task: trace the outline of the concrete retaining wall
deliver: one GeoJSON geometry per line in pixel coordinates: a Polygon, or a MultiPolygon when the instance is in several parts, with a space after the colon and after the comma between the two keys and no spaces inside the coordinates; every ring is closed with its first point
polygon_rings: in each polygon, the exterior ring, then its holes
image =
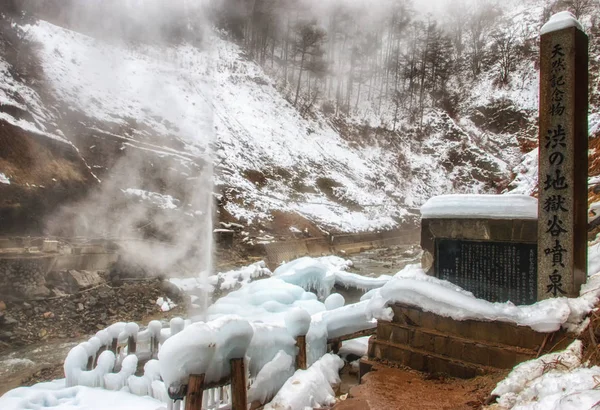
{"type": "Polygon", "coordinates": [[[393,246],[409,245],[418,244],[421,230],[417,229],[411,229],[381,232],[377,233],[369,233],[335,236],[327,238],[313,238],[301,240],[272,243],[264,245],[264,251],[266,255],[266,263],[270,269],[274,269],[282,263],[305,256],[310,256],[315,257],[333,254],[342,252],[346,254],[352,254],[371,249],[393,246]]]}

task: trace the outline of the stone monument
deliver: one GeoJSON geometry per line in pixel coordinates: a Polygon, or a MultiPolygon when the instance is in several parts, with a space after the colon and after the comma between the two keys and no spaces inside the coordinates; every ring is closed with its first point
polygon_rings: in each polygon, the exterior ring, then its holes
{"type": "Polygon", "coordinates": [[[428,273],[441,279],[447,280],[473,293],[476,297],[494,302],[503,302],[510,301],[519,305],[532,304],[538,300],[537,241],[537,214],[538,204],[535,198],[523,195],[446,195],[432,198],[421,208],[422,217],[421,228],[421,246],[424,250],[423,267],[428,273]]]}
{"type": "Polygon", "coordinates": [[[541,33],[539,124],[539,139],[538,256],[538,299],[566,296],[578,297],[581,285],[587,280],[587,202],[588,148],[588,39],[579,22],[567,11],[555,15],[543,26],[541,33]]]}

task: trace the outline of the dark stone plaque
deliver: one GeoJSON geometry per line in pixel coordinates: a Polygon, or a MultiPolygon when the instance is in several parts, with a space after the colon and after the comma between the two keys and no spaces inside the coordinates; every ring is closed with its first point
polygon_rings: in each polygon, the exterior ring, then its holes
{"type": "Polygon", "coordinates": [[[537,299],[537,245],[525,243],[474,241],[436,238],[435,271],[438,277],[451,282],[473,293],[476,297],[493,302],[503,302],[510,301],[517,305],[526,305],[535,303],[537,299]]]}

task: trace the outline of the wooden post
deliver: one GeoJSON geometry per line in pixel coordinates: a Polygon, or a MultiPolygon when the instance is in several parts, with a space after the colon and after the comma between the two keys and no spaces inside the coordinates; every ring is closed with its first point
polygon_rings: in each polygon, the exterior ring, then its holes
{"type": "Polygon", "coordinates": [[[247,392],[246,373],[244,361],[243,357],[238,359],[231,359],[230,363],[231,369],[232,410],[247,410],[247,392]]]}
{"type": "Polygon", "coordinates": [[[117,352],[118,342],[118,338],[113,338],[112,341],[111,345],[109,350],[112,351],[116,356],[117,352]]]}
{"type": "Polygon", "coordinates": [[[202,410],[203,386],[205,377],[204,373],[200,375],[190,375],[188,383],[187,391],[185,401],[185,410],[202,410]]]}
{"type": "Polygon", "coordinates": [[[129,336],[128,339],[128,349],[127,354],[135,354],[136,352],[136,341],[134,336],[129,336]]]}
{"type": "Polygon", "coordinates": [[[537,300],[562,296],[578,297],[581,286],[587,279],[587,197],[588,155],[588,38],[575,18],[567,12],[556,14],[542,29],[540,53],[539,160],[538,234],[538,277],[537,300]]]}
{"type": "Polygon", "coordinates": [[[307,366],[307,361],[306,340],[306,336],[297,336],[296,341],[296,345],[299,349],[298,354],[296,357],[296,368],[299,369],[306,370],[307,366]]]}
{"type": "Polygon", "coordinates": [[[88,359],[87,363],[86,368],[88,371],[93,369],[94,364],[95,356],[89,356],[88,359]]]}
{"type": "Polygon", "coordinates": [[[156,359],[158,354],[159,342],[159,341],[158,337],[152,336],[150,342],[151,357],[152,359],[156,359]]]}
{"type": "Polygon", "coordinates": [[[94,369],[97,364],[98,359],[101,354],[108,349],[106,345],[101,345],[94,358],[93,367],[94,369]]]}

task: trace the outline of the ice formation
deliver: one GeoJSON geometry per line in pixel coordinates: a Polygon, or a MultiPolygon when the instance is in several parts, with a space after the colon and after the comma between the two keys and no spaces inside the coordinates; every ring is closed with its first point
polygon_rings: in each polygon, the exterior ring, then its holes
{"type": "Polygon", "coordinates": [[[389,283],[377,291],[368,299],[367,314],[381,320],[391,320],[393,314],[388,304],[403,303],[419,307],[426,311],[457,320],[467,320],[502,321],[530,327],[538,332],[553,332],[563,327],[578,326],[598,300],[600,293],[600,278],[597,274],[589,278],[579,298],[557,298],[545,300],[532,305],[516,306],[509,302],[503,303],[492,303],[475,297],[470,293],[449,282],[426,275],[419,265],[410,265],[394,276],[389,283]]]}
{"type": "Polygon", "coordinates": [[[339,308],[344,306],[345,305],[345,301],[344,297],[340,294],[338,293],[334,293],[329,296],[324,302],[325,306],[327,310],[331,310],[339,308]]]}
{"type": "Polygon", "coordinates": [[[195,323],[187,327],[182,331],[170,337],[162,346],[158,355],[161,376],[167,387],[185,385],[190,374],[205,374],[205,382],[217,381],[230,373],[229,359],[244,357],[252,339],[254,332],[248,321],[238,317],[230,316],[225,316],[207,323],[195,323]]]}
{"type": "Polygon", "coordinates": [[[310,327],[311,321],[311,315],[305,310],[301,308],[291,308],[286,314],[284,320],[288,331],[292,337],[305,336],[308,332],[310,327]]]}
{"type": "Polygon", "coordinates": [[[327,330],[328,338],[334,338],[353,333],[359,331],[376,327],[377,324],[375,320],[367,315],[366,311],[369,301],[364,301],[354,304],[347,305],[337,309],[326,311],[319,315],[326,324],[327,330]]]}
{"type": "Polygon", "coordinates": [[[271,361],[264,365],[256,377],[254,382],[248,391],[248,403],[257,402],[264,403],[275,395],[283,385],[294,373],[295,369],[293,357],[283,351],[279,351],[275,357],[271,361]]]}
{"type": "Polygon", "coordinates": [[[279,267],[273,272],[273,276],[288,283],[296,285],[306,290],[315,290],[320,297],[324,298],[328,296],[335,282],[335,276],[330,266],[314,258],[308,257],[302,257],[279,267]]]}
{"type": "Polygon", "coordinates": [[[285,282],[278,278],[270,278],[251,283],[219,299],[208,308],[207,312],[209,320],[225,315],[232,314],[240,315],[253,321],[261,321],[269,323],[284,323],[284,316],[289,309],[295,307],[302,308],[311,314],[326,310],[324,304],[318,301],[315,295],[305,291],[302,287],[285,282]]]}
{"type": "Polygon", "coordinates": [[[108,390],[120,390],[127,385],[128,378],[135,374],[138,362],[137,356],[133,354],[126,356],[122,362],[120,371],[117,373],[109,373],[104,375],[104,387],[108,390]]]}
{"type": "Polygon", "coordinates": [[[257,322],[251,324],[254,332],[247,354],[249,360],[248,369],[251,376],[256,376],[264,366],[266,366],[281,351],[288,355],[295,357],[297,353],[296,341],[288,331],[285,326],[257,322]]]}
{"type": "Polygon", "coordinates": [[[331,386],[340,383],[339,370],[343,367],[344,363],[337,355],[327,354],[311,366],[306,370],[297,370],[291,378],[289,378],[270,403],[265,406],[265,410],[292,410],[308,408],[317,408],[324,405],[332,405],[335,401],[335,394],[331,386]]]}
{"type": "Polygon", "coordinates": [[[141,396],[148,395],[153,396],[152,385],[154,381],[160,380],[160,366],[158,360],[149,360],[144,366],[144,372],[143,376],[130,375],[127,380],[127,385],[131,393],[141,396]]]}

